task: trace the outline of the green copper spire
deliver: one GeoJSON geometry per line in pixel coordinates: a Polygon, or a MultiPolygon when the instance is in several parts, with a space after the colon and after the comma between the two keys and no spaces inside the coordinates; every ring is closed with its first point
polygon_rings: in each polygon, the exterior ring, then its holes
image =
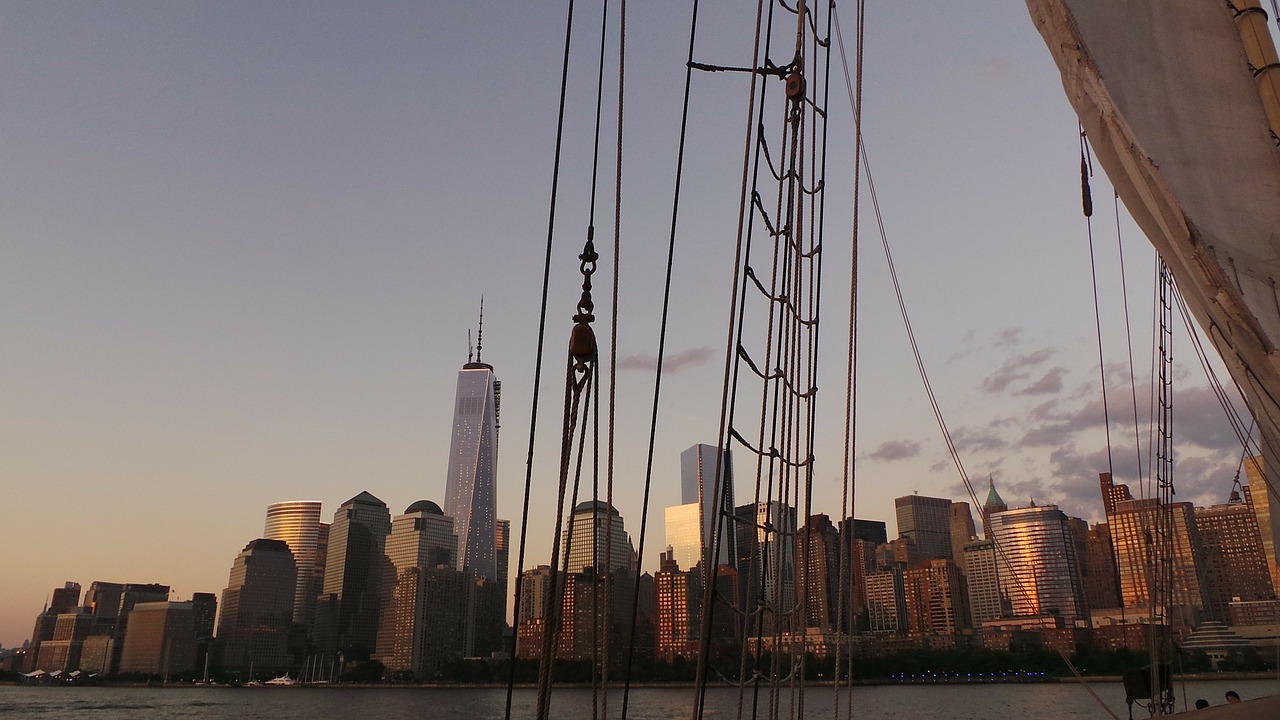
{"type": "Polygon", "coordinates": [[[991,509],[998,508],[1001,510],[1007,509],[1007,505],[995,489],[994,484],[993,476],[989,476],[989,492],[984,504],[984,508],[991,509]]]}

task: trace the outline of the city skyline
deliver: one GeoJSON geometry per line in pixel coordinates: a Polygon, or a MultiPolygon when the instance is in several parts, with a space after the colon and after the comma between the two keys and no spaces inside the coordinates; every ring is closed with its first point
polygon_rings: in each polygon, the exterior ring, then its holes
{"type": "MultiPolygon", "coordinates": [[[[1170,504],[1163,519],[1104,472],[1097,487],[1108,521],[1091,525],[1044,503],[1004,509],[992,482],[986,508],[992,536],[980,541],[966,503],[915,495],[897,498],[899,537],[890,543],[880,521],[847,519],[836,525],[822,512],[809,515],[792,548],[794,584],[806,612],[749,629],[727,608],[711,626],[711,657],[728,658],[745,642],[790,643],[800,637],[819,656],[830,653],[840,633],[903,641],[1010,649],[1013,630],[1035,630],[1044,646],[1129,645],[1143,636],[1124,629],[1151,611],[1193,645],[1197,633],[1226,625],[1274,625],[1280,606],[1261,551],[1264,537],[1274,543],[1266,508],[1254,504],[1249,486],[1238,486],[1227,503],[1192,510],[1189,503],[1170,504]],[[1154,534],[1170,558],[1137,559],[1154,534]],[[1155,566],[1171,569],[1162,581],[1143,575],[1155,566]],[[1149,590],[1173,613],[1154,608],[1149,590]],[[848,575],[838,567],[843,556],[854,565],[848,575]],[[940,536],[922,543],[922,531],[940,536]],[[1176,568],[1190,558],[1190,571],[1176,568]]],[[[419,500],[391,520],[385,504],[366,490],[339,506],[333,521],[336,554],[326,556],[325,593],[317,598],[315,622],[294,622],[298,564],[284,539],[251,540],[234,560],[220,606],[213,593],[200,593],[187,602],[169,601],[170,587],[93,582],[80,606],[80,585],[72,580],[57,588],[36,620],[32,647],[18,659],[27,670],[164,674],[190,672],[201,657],[218,672],[285,671],[317,653],[353,661],[380,660],[389,672],[428,680],[456,658],[499,656],[502,619],[491,612],[498,597],[484,577],[455,568],[458,545],[453,522],[434,501],[419,500]],[[213,639],[215,608],[221,609],[213,639]]],[[[621,641],[632,607],[629,586],[640,590],[636,642],[663,659],[700,653],[695,620],[701,612],[699,586],[714,581],[716,602],[751,608],[758,593],[744,592],[739,580],[757,549],[735,567],[719,565],[713,577],[679,566],[670,548],[660,559],[660,569],[633,582],[632,547],[620,514],[606,503],[587,501],[575,506],[565,555],[571,568],[560,596],[549,593],[550,568],[540,566],[524,572],[526,593],[554,599],[552,607],[531,598],[513,629],[519,657],[536,659],[550,622],[547,607],[562,609],[557,655],[568,660],[594,657],[601,630],[621,641]],[[617,532],[601,553],[602,533],[615,524],[617,532]],[[589,567],[596,553],[606,557],[599,568],[589,567]]],[[[298,502],[269,505],[267,517],[302,515],[304,525],[315,521],[315,507],[298,502]]],[[[735,516],[748,518],[771,515],[765,504],[735,507],[735,516]]],[[[500,575],[506,572],[505,552],[499,556],[500,575]]],[[[775,593],[765,606],[784,602],[775,593]]]]}
{"type": "MultiPolygon", "coordinates": [[[[557,90],[544,68],[558,66],[564,8],[537,4],[502,9],[386,2],[362,9],[321,3],[304,15],[281,5],[67,7],[40,3],[0,6],[0,58],[19,71],[0,78],[8,156],[0,190],[7,223],[0,230],[0,330],[9,339],[0,374],[0,450],[6,510],[0,543],[41,553],[8,553],[0,563],[0,645],[20,643],[49,589],[73,581],[169,582],[177,600],[222,588],[228,558],[262,529],[262,507],[289,498],[318,498],[327,512],[366,487],[393,508],[445,496],[455,378],[480,294],[487,299],[485,359],[501,369],[505,386],[496,516],[519,519],[523,496],[539,289],[557,90]]],[[[1025,16],[986,7],[902,11],[868,9],[866,141],[905,294],[937,392],[972,476],[994,474],[1011,503],[1056,502],[1069,513],[1100,520],[1094,476],[1106,467],[1088,268],[1079,209],[1077,125],[1042,42],[1025,16]],[[922,80],[919,66],[944,68],[922,80]]],[[[722,76],[698,78],[689,170],[697,189],[683,206],[673,300],[681,321],[669,338],[644,567],[657,567],[662,509],[679,502],[677,455],[690,442],[715,436],[737,155],[740,87],[722,76]]],[[[643,82],[629,82],[618,363],[619,441],[615,506],[638,528],[656,336],[657,238],[664,238],[684,67],[686,11],[632,11],[629,68],[646,67],[643,82]]],[[[866,251],[863,304],[858,516],[890,518],[893,497],[914,491],[965,500],[914,372],[880,259],[866,251]]],[[[593,78],[573,73],[564,187],[549,301],[548,368],[563,346],[578,289],[590,115],[581,105],[593,78]]],[[[1198,371],[1179,366],[1179,498],[1223,502],[1240,451],[1198,371]]],[[[545,497],[555,481],[556,389],[544,377],[526,569],[546,560],[554,542],[545,497]]],[[[840,499],[840,360],[823,359],[814,505],[832,511],[840,499]]],[[[743,56],[741,8],[708,3],[706,58],[726,62],[743,56]]],[[[1103,312],[1110,388],[1127,397],[1122,312],[1103,312]]],[[[831,239],[848,227],[851,167],[833,163],[831,239]]],[[[1116,479],[1137,482],[1124,425],[1113,408],[1116,479]]],[[[1139,275],[1152,254],[1122,212],[1126,259],[1139,275]]],[[[1099,281],[1105,308],[1120,306],[1112,241],[1099,281]]],[[[835,321],[822,339],[830,359],[842,353],[835,321]]],[[[828,267],[848,266],[848,249],[832,242],[828,267]]],[[[850,137],[833,140],[833,156],[850,157],[850,137]]],[[[608,310],[597,293],[601,348],[608,310]]],[[[1094,177],[1095,198],[1109,194],[1105,178],[1094,177]]],[[[822,297],[840,300],[838,277],[822,297]]]]}

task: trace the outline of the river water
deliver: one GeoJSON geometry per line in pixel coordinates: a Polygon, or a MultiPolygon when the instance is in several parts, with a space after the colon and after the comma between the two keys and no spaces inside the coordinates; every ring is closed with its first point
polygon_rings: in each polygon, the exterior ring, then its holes
{"type": "MultiPolygon", "coordinates": [[[[0,718],[28,719],[156,720],[420,720],[425,718],[493,720],[503,718],[505,689],[386,688],[247,688],[28,687],[0,686],[0,718]]],[[[1108,715],[1084,687],[1073,683],[1006,684],[854,687],[854,717],[864,720],[942,718],[949,720],[1023,720],[1108,719],[1108,715]]],[[[693,692],[685,688],[633,688],[627,717],[639,720],[689,717],[693,692]]],[[[1182,711],[1184,691],[1189,705],[1202,696],[1215,705],[1222,704],[1225,691],[1234,688],[1245,700],[1280,693],[1280,680],[1223,681],[1180,681],[1177,686],[1178,710],[1182,711]]],[[[564,688],[553,694],[552,717],[556,720],[585,720],[591,717],[591,690],[564,688]]],[[[709,691],[706,718],[724,720],[737,717],[737,690],[719,688],[709,691]]],[[[805,718],[819,718],[832,716],[833,690],[829,688],[809,688],[805,693],[805,718]]],[[[1120,684],[1102,682],[1089,685],[1121,719],[1128,717],[1120,684]]],[[[513,718],[533,717],[536,690],[519,689],[515,692],[513,718]]],[[[622,691],[611,689],[609,717],[618,717],[622,691]]],[[[1147,717],[1144,709],[1135,707],[1134,717],[1147,717]]],[[[750,695],[743,717],[751,718],[750,695]]],[[[784,697],[782,717],[791,717],[784,697]]],[[[767,717],[762,705],[758,717],[767,717]]]]}

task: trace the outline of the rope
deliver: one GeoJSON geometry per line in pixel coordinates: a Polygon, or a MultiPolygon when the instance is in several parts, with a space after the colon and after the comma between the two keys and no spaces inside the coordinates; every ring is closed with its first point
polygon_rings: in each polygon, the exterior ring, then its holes
{"type": "MultiPolygon", "coordinates": [[[[599,447],[598,439],[599,385],[595,383],[594,388],[596,393],[595,416],[596,429],[593,447],[592,526],[592,632],[591,655],[592,719],[597,720],[600,706],[599,696],[601,679],[600,664],[600,604],[598,574],[601,570],[598,555],[598,546],[595,525],[595,514],[599,497],[598,459],[599,447]]],[[[601,2],[600,39],[597,66],[597,77],[593,134],[593,155],[589,199],[588,244],[594,237],[601,143],[604,74],[607,43],[608,15],[608,0],[601,2]]],[[[616,297],[610,314],[616,319],[616,297]]],[[[575,482],[575,495],[572,507],[576,510],[577,502],[575,482]]],[[[573,535],[573,525],[571,521],[569,537],[573,535]]],[[[569,546],[566,538],[566,564],[569,546]]],[[[547,663],[547,656],[544,652],[543,663],[547,663]]],[[[615,255],[615,282],[617,260],[615,255]]]]}
{"type": "MultiPolygon", "coordinates": [[[[620,0],[619,15],[617,121],[615,175],[613,263],[610,327],[608,444],[607,455],[607,503],[611,509],[614,505],[615,420],[616,398],[617,337],[620,253],[621,245],[622,172],[623,168],[623,116],[625,83],[626,27],[626,0],[620,0]]],[[[608,512],[606,523],[606,546],[609,566],[606,584],[606,604],[610,619],[604,641],[604,663],[601,683],[603,688],[602,714],[608,718],[608,680],[612,659],[613,615],[615,583],[613,574],[618,570],[613,565],[613,512],[608,512]]]]}
{"type": "MultiPolygon", "coordinates": [[[[660,401],[670,303],[677,221],[683,176],[683,167],[687,137],[691,81],[693,68],[687,64],[672,206],[670,230],[668,244],[652,406],[650,421],[640,528],[638,539],[638,557],[634,573],[630,637],[628,642],[621,714],[622,720],[627,720],[636,641],[641,571],[646,543],[652,482],[658,413],[660,401]]],[[[688,63],[692,62],[695,45],[699,1],[693,0],[688,51],[688,63]]]]}
{"type": "MultiPolygon", "coordinates": [[[[547,235],[544,264],[531,409],[530,427],[527,448],[525,482],[521,520],[521,536],[518,553],[512,626],[518,628],[528,527],[529,508],[532,486],[533,467],[543,359],[544,355],[548,298],[560,169],[563,143],[565,111],[574,8],[574,0],[568,0],[553,168],[547,228],[547,235]]],[[[510,720],[511,716],[514,688],[517,632],[513,634],[509,652],[510,662],[503,720],[510,720]]]]}
{"type": "Polygon", "coordinates": [[[1087,137],[1081,127],[1079,133],[1083,215],[1086,220],[1090,261],[1092,289],[1101,391],[1102,395],[1104,427],[1106,441],[1108,474],[1114,474],[1107,393],[1106,371],[1104,358],[1099,299],[1096,257],[1094,247],[1092,227],[1092,214],[1093,210],[1089,180],[1091,169],[1087,137]]]}
{"type": "MultiPolygon", "coordinates": [[[[854,457],[856,453],[856,403],[858,292],[858,265],[862,139],[861,128],[864,35],[865,31],[865,1],[858,0],[856,14],[856,89],[850,85],[847,70],[848,64],[839,16],[833,3],[830,15],[834,23],[841,60],[845,68],[846,90],[852,99],[855,132],[853,209],[852,215],[848,337],[846,351],[846,368],[844,444],[842,470],[842,510],[846,509],[850,533],[856,521],[856,494],[854,457]]],[[[833,718],[840,718],[841,700],[840,684],[843,655],[848,652],[843,623],[837,633],[838,640],[835,667],[836,671],[833,702],[833,718]]],[[[842,538],[840,548],[841,591],[853,592],[852,581],[849,577],[851,558],[847,556],[853,545],[842,538]]],[[[848,653],[849,657],[846,717],[852,718],[852,681],[853,675],[852,654],[848,653]]],[[[852,597],[845,600],[852,609],[852,597]]],[[[846,613],[842,612],[840,618],[844,620],[846,613]]]]}

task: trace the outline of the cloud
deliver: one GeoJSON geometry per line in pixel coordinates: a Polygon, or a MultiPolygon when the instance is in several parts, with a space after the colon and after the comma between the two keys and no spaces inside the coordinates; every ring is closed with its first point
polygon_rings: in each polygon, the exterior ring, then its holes
{"type": "MultiPolygon", "coordinates": [[[[1175,387],[1173,395],[1174,438],[1176,443],[1191,443],[1207,449],[1233,449],[1240,452],[1240,443],[1220,403],[1212,390],[1206,387],[1200,387],[1180,391],[1175,387]]],[[[1237,407],[1237,411],[1244,419],[1249,417],[1248,411],[1237,407]]]]}
{"type": "Polygon", "coordinates": [[[965,333],[959,345],[964,349],[950,355],[945,362],[950,364],[956,361],[976,354],[988,348],[1013,348],[1021,342],[1022,328],[1006,328],[998,331],[982,343],[977,342],[977,332],[971,329],[965,333]]]}
{"type": "Polygon", "coordinates": [[[998,333],[992,344],[997,347],[1009,347],[1018,344],[1021,338],[1022,333],[1022,329],[1018,328],[1006,328],[998,333]]]}
{"type": "Polygon", "coordinates": [[[899,460],[914,457],[920,454],[920,444],[913,441],[890,440],[883,443],[874,451],[867,456],[868,459],[887,461],[899,460]]]}
{"type": "MultiPolygon", "coordinates": [[[[676,373],[706,364],[713,356],[713,350],[708,347],[700,347],[669,355],[664,359],[663,368],[664,373],[676,373]]],[[[654,371],[657,365],[656,356],[648,354],[633,354],[620,357],[617,362],[617,370],[622,371],[654,371]]]]}
{"type": "Polygon", "coordinates": [[[1045,373],[1039,380],[1020,390],[1015,391],[1014,395],[1037,395],[1054,394],[1060,392],[1063,386],[1062,379],[1067,372],[1066,368],[1060,367],[1054,367],[1045,373]]]}
{"type": "Polygon", "coordinates": [[[1042,349],[1013,357],[1001,364],[995,371],[982,381],[982,390],[993,393],[1005,391],[1013,384],[1028,379],[1032,369],[1048,360],[1056,352],[1051,347],[1042,349]]]}
{"type": "Polygon", "coordinates": [[[1003,449],[1008,445],[1007,441],[991,429],[1004,423],[998,419],[985,429],[975,430],[967,428],[958,428],[951,432],[952,441],[962,454],[974,452],[989,452],[1003,449]]]}

